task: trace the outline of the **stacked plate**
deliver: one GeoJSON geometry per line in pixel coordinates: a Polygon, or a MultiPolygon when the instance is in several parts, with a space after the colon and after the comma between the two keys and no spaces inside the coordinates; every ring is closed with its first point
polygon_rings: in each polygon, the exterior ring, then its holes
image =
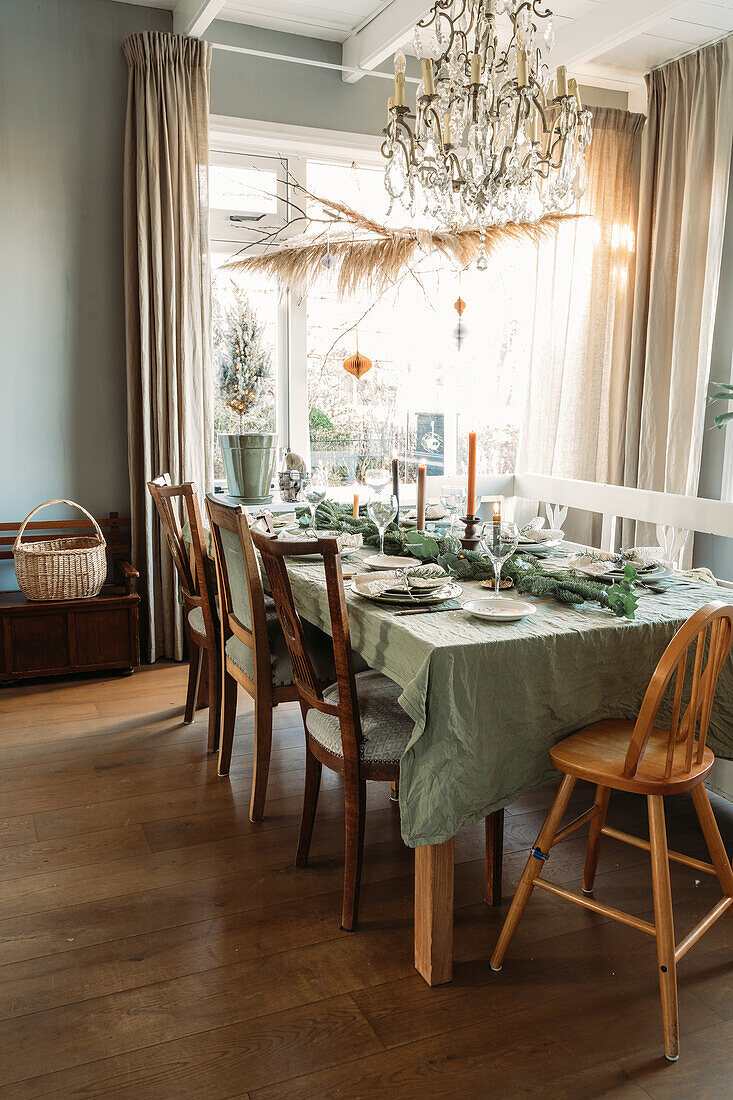
{"type": "Polygon", "coordinates": [[[408,591],[403,577],[399,573],[385,571],[376,577],[372,574],[360,574],[353,578],[351,588],[354,593],[364,598],[383,604],[408,606],[413,607],[439,604],[456,597],[462,593],[461,587],[447,579],[436,579],[428,586],[413,587],[408,591]]]}
{"type": "Polygon", "coordinates": [[[564,538],[563,530],[539,529],[530,529],[520,534],[518,542],[518,549],[525,552],[541,555],[559,546],[564,538]]]}
{"type": "MultiPolygon", "coordinates": [[[[580,554],[568,560],[567,564],[574,570],[594,579],[603,582],[613,583],[624,579],[624,564],[620,562],[617,556],[600,552],[593,554],[580,554]]],[[[629,562],[636,570],[640,580],[647,581],[656,581],[669,575],[669,570],[658,561],[651,561],[643,562],[639,560],[629,562]]]]}
{"type": "MultiPolygon", "coordinates": [[[[316,530],[316,536],[322,538],[335,537],[340,545],[340,554],[342,559],[349,559],[362,547],[362,536],[329,530],[316,530]]],[[[295,525],[286,527],[277,534],[280,541],[306,542],[313,537],[312,529],[295,525]]],[[[321,561],[322,557],[319,553],[299,555],[297,561],[321,561]]]]}

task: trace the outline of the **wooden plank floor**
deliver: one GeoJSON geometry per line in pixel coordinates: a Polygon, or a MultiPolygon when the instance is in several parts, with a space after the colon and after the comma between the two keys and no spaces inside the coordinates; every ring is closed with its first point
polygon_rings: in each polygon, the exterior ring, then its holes
{"type": "MultiPolygon", "coordinates": [[[[483,828],[464,829],[456,845],[456,964],[453,984],[430,990],[412,967],[412,854],[401,845],[398,815],[385,785],[370,785],[361,926],[353,936],[339,931],[343,796],[336,778],[325,774],[310,868],[293,868],[302,784],[303,751],[299,712],[293,705],[278,707],[266,821],[255,826],[247,819],[253,747],[251,701],[241,694],[231,778],[220,781],[206,750],[206,711],[190,726],[182,725],[186,669],[160,663],[131,677],[69,681],[0,689],[0,1098],[57,1097],[202,1098],[249,1097],[253,1100],[390,1097],[695,1098],[733,1096],[733,922],[726,915],[680,965],[681,1061],[671,1066],[663,1057],[654,943],[633,931],[537,891],[500,975],[490,972],[489,959],[506,907],[552,794],[551,785],[520,800],[507,813],[504,907],[490,911],[483,902],[483,828]]],[[[647,853],[605,840],[595,894],[609,903],[653,918],[647,853]]],[[[678,939],[712,906],[719,893],[713,880],[672,864],[678,939]]],[[[671,846],[705,858],[690,799],[683,795],[668,803],[671,846]]],[[[547,873],[557,881],[578,884],[585,836],[577,836],[555,850],[547,873]]],[[[612,799],[609,822],[645,835],[644,801],[620,794],[612,799]]],[[[733,806],[713,799],[725,838],[733,841],[733,806]]],[[[580,806],[590,793],[579,785],[572,803],[580,806]]]]}

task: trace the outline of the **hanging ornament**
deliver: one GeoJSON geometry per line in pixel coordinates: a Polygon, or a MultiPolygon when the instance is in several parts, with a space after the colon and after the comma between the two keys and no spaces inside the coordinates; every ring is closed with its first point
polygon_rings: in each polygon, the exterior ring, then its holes
{"type": "Polygon", "coordinates": [[[459,296],[454,305],[454,307],[458,314],[458,322],[452,334],[457,346],[457,350],[460,351],[467,336],[468,330],[462,320],[462,315],[466,307],[466,302],[459,296]]]}
{"type": "Polygon", "coordinates": [[[330,225],[327,232],[327,251],[321,258],[319,262],[322,267],[326,269],[330,269],[334,267],[336,261],[330,250],[330,225]]]}
{"type": "Polygon", "coordinates": [[[369,358],[361,354],[358,349],[358,330],[356,336],[356,353],[345,360],[343,364],[344,369],[358,380],[372,368],[373,364],[369,358]]]}

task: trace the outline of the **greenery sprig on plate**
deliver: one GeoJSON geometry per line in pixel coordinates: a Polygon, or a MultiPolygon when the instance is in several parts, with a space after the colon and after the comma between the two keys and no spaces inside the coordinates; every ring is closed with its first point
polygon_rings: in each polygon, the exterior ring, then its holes
{"type": "MultiPolygon", "coordinates": [[[[630,563],[625,566],[623,579],[611,587],[592,580],[573,576],[566,571],[545,569],[536,559],[528,560],[515,555],[504,562],[502,576],[511,578],[520,594],[554,599],[561,604],[576,605],[585,602],[594,602],[618,616],[633,619],[638,600],[635,594],[636,571],[630,563]]],[[[486,580],[494,577],[493,563],[482,552],[464,550],[456,537],[449,534],[442,535],[403,529],[393,523],[388,526],[385,536],[385,551],[394,555],[407,554],[426,564],[436,563],[458,581],[486,580]]],[[[361,533],[365,545],[379,546],[379,536],[375,525],[368,519],[365,508],[360,508],[358,518],[353,516],[350,507],[324,500],[317,508],[316,523],[319,528],[361,533]]],[[[297,509],[298,523],[305,528],[311,523],[308,509],[297,509]]]]}

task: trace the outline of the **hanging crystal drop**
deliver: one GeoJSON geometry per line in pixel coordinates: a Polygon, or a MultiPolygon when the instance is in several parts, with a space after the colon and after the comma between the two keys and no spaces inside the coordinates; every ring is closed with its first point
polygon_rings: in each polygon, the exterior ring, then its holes
{"type": "Polygon", "coordinates": [[[552,15],[550,15],[547,20],[545,25],[544,38],[547,49],[549,52],[554,48],[555,38],[554,21],[552,15]]]}
{"type": "Polygon", "coordinates": [[[588,185],[588,176],[584,156],[580,154],[573,182],[573,192],[578,199],[585,193],[588,185]]]}

